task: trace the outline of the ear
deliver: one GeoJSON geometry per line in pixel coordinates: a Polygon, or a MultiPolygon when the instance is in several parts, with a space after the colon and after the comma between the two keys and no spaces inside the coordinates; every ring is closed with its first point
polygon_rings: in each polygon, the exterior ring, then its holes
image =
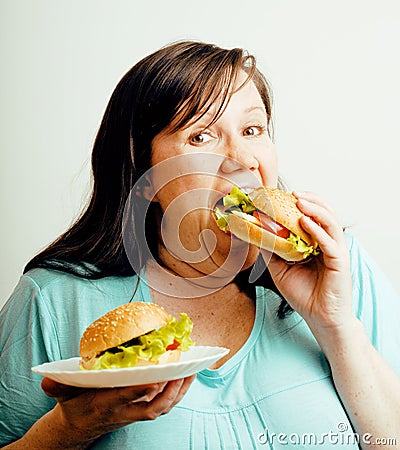
{"type": "Polygon", "coordinates": [[[145,182],[141,182],[141,186],[137,185],[136,188],[136,196],[139,197],[143,198],[150,202],[158,202],[157,196],[155,194],[153,186],[151,181],[148,175],[146,173],[145,178],[145,182]]]}

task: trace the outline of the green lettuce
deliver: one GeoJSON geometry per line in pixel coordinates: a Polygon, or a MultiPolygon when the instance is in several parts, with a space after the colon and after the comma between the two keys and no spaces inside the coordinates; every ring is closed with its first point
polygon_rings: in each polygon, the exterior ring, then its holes
{"type": "Polygon", "coordinates": [[[222,231],[227,232],[228,220],[228,218],[229,214],[224,212],[220,209],[217,206],[214,210],[214,213],[216,218],[216,222],[218,226],[222,231]]]}
{"type": "Polygon", "coordinates": [[[241,191],[237,186],[233,186],[231,192],[223,197],[223,203],[226,208],[226,211],[222,211],[221,209],[217,207],[214,209],[214,213],[216,220],[218,226],[222,231],[227,232],[227,228],[229,223],[229,213],[233,211],[240,211],[245,213],[252,214],[256,209],[253,204],[248,195],[241,191]]]}
{"type": "MultiPolygon", "coordinates": [[[[229,214],[235,211],[241,211],[250,215],[257,210],[247,194],[241,191],[237,186],[233,186],[231,193],[223,197],[223,204],[227,209],[223,211],[217,207],[214,210],[214,214],[216,218],[216,222],[218,226],[222,231],[226,232],[229,225],[229,214]]],[[[297,251],[302,252],[305,258],[310,255],[317,255],[320,253],[319,249],[309,245],[298,236],[291,232],[287,240],[295,245],[297,251]]]]}
{"type": "Polygon", "coordinates": [[[242,212],[249,213],[253,213],[256,209],[253,204],[248,195],[241,191],[237,186],[233,186],[233,187],[229,195],[224,196],[223,201],[225,207],[230,208],[235,207],[239,207],[242,212]]]}
{"type": "Polygon", "coordinates": [[[172,318],[164,327],[141,336],[135,339],[135,345],[122,345],[107,351],[99,358],[91,369],[93,370],[114,369],[133,367],[137,364],[139,358],[143,359],[147,359],[155,363],[157,363],[161,355],[165,353],[166,349],[169,345],[173,345],[175,341],[179,343],[179,350],[186,351],[195,343],[189,338],[193,327],[193,323],[185,313],[180,313],[181,319],[172,318]]]}
{"type": "Polygon", "coordinates": [[[287,238],[288,241],[295,245],[297,251],[303,253],[303,257],[305,258],[310,255],[318,255],[319,253],[319,248],[315,249],[314,247],[309,245],[305,242],[298,236],[290,232],[290,234],[289,238],[287,238]]]}

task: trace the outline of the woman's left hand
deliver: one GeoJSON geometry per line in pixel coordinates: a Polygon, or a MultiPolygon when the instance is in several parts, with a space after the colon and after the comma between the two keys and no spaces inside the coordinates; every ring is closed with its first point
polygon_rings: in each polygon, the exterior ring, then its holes
{"type": "Polygon", "coordinates": [[[275,284],[283,296],[291,306],[295,310],[305,319],[312,330],[316,331],[324,329],[338,329],[350,322],[354,321],[351,305],[352,292],[349,254],[342,229],[333,210],[314,193],[305,192],[301,193],[294,193],[298,200],[297,205],[304,215],[300,220],[302,226],[319,244],[322,253],[303,264],[287,264],[284,260],[269,252],[263,251],[263,255],[275,284]]]}

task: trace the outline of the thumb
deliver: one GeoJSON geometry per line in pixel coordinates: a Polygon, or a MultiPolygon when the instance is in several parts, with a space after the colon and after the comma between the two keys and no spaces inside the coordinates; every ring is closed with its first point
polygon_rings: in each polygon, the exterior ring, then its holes
{"type": "Polygon", "coordinates": [[[268,265],[271,259],[274,255],[271,251],[263,249],[261,249],[261,253],[265,263],[268,267],[268,265]]]}
{"type": "Polygon", "coordinates": [[[41,383],[41,386],[43,390],[48,397],[52,397],[63,400],[67,400],[81,394],[88,389],[62,384],[48,378],[44,378],[41,383]]]}
{"type": "Polygon", "coordinates": [[[267,250],[261,249],[261,253],[267,267],[270,273],[273,278],[279,273],[288,269],[288,266],[285,260],[281,258],[272,252],[267,250]]]}
{"type": "Polygon", "coordinates": [[[267,267],[270,268],[271,265],[277,265],[275,264],[281,265],[281,264],[285,265],[285,261],[274,253],[268,250],[262,249],[261,248],[261,253],[267,267]]]}

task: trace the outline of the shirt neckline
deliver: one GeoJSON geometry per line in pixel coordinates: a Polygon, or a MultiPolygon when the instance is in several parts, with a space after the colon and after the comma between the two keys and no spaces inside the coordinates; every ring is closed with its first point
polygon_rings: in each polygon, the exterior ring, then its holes
{"type": "MultiPolygon", "coordinates": [[[[249,336],[244,344],[237,353],[227,360],[222,366],[217,369],[205,369],[198,373],[198,376],[215,379],[223,377],[237,365],[249,352],[256,342],[261,331],[264,320],[266,304],[265,297],[265,291],[261,286],[256,286],[256,297],[255,302],[256,306],[256,310],[254,322],[252,330],[249,336]]],[[[147,280],[145,268],[143,268],[140,273],[139,288],[140,293],[143,300],[148,303],[152,303],[153,302],[147,280]]]]}
{"type": "Polygon", "coordinates": [[[255,301],[256,305],[256,310],[254,322],[252,330],[249,336],[244,344],[237,353],[227,360],[222,366],[217,369],[205,369],[199,373],[202,377],[215,379],[220,378],[225,376],[246,357],[256,342],[261,331],[264,320],[265,312],[265,293],[263,289],[256,286],[256,297],[255,301]]]}

